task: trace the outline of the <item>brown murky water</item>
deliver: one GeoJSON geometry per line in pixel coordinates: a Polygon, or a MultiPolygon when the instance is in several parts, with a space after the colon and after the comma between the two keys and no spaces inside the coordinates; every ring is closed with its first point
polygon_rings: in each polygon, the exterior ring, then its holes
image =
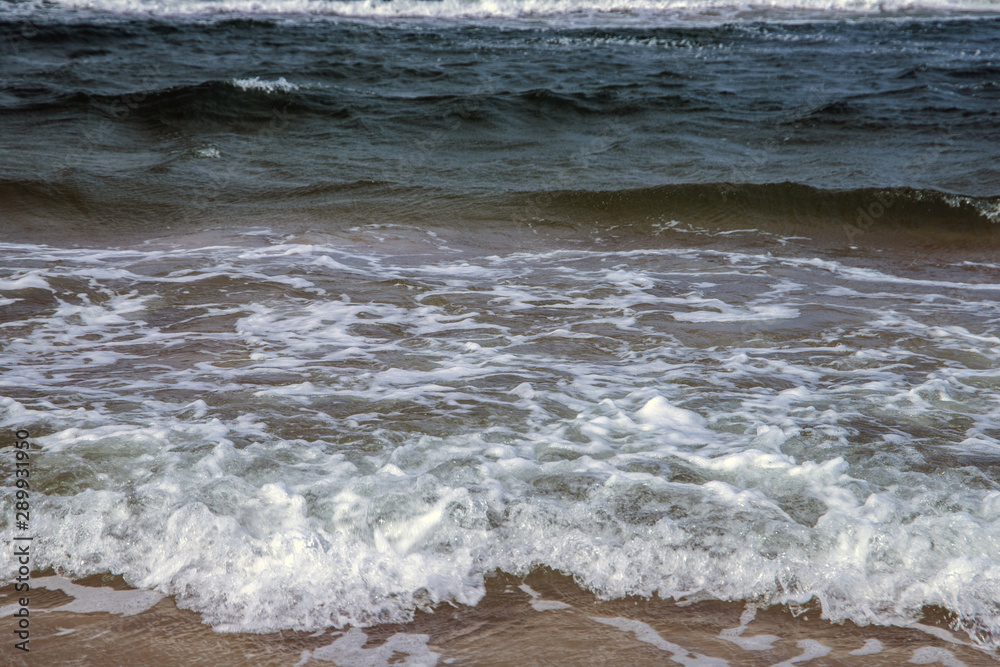
{"type": "MultiPolygon", "coordinates": [[[[906,628],[833,624],[821,619],[817,608],[800,609],[795,616],[785,608],[758,609],[743,604],[706,601],[683,605],[654,598],[598,599],[565,576],[540,570],[526,577],[494,576],[487,580],[487,595],[476,607],[439,605],[417,613],[413,622],[357,629],[257,634],[213,632],[195,613],[178,608],[169,596],[134,616],[108,612],[74,613],[60,610],[75,599],[61,590],[35,589],[31,597],[31,656],[4,649],[5,665],[106,665],[111,666],[252,665],[285,666],[334,664],[349,667],[368,665],[716,665],[723,664],[753,666],[804,664],[813,667],[848,665],[888,667],[905,664],[988,665],[1000,663],[998,655],[970,646],[968,637],[948,629],[946,615],[933,612],[919,624],[906,628]]],[[[75,583],[104,592],[129,590],[118,577],[92,577],[75,583]]],[[[10,602],[12,590],[3,588],[0,606],[10,602]]],[[[111,596],[102,601],[112,611],[118,602],[111,596]]],[[[12,617],[3,617],[0,624],[12,625],[12,617]]]]}

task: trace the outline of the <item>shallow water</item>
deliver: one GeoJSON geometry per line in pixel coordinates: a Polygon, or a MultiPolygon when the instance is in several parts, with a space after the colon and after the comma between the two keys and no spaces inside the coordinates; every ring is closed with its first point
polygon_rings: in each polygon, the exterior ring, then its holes
{"type": "Polygon", "coordinates": [[[200,623],[197,614],[177,609],[170,599],[128,590],[117,577],[91,577],[78,584],[50,576],[39,579],[36,625],[45,654],[61,664],[144,664],[374,665],[620,664],[623,660],[636,665],[765,665],[786,664],[886,666],[904,664],[995,665],[995,655],[976,648],[947,629],[947,617],[937,612],[908,628],[838,626],[819,619],[815,608],[800,609],[795,617],[786,610],[733,603],[703,602],[682,606],[656,599],[634,598],[600,601],[565,578],[543,570],[525,577],[495,576],[486,579],[487,595],[474,607],[442,605],[429,612],[418,612],[412,623],[348,629],[260,634],[217,633],[200,623]]]}
{"type": "Polygon", "coordinates": [[[564,571],[603,596],[652,595],[801,604],[818,599],[827,619],[901,624],[918,619],[924,606],[942,606],[986,642],[996,630],[993,617],[997,483],[997,265],[959,262],[928,278],[803,255],[789,240],[785,251],[749,252],[677,246],[601,250],[558,247],[492,254],[460,248],[442,235],[374,226],[319,240],[251,231],[224,245],[145,244],[125,250],[7,244],[8,337],[4,385],[21,397],[3,399],[4,423],[42,434],[34,464],[39,565],[79,574],[121,573],[130,584],[171,594],[219,630],[257,631],[405,621],[418,606],[445,601],[476,604],[489,571],[524,573],[540,565],[564,571]]]}

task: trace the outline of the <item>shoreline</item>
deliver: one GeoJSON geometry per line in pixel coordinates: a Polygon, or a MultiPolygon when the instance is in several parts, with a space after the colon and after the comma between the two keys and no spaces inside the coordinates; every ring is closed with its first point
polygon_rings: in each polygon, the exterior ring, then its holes
{"type": "MultiPolygon", "coordinates": [[[[498,572],[486,580],[487,595],[474,607],[444,604],[415,613],[412,623],[306,632],[289,630],[264,634],[214,632],[195,612],[178,608],[172,597],[161,597],[145,610],[134,612],[157,597],[140,602],[122,594],[133,590],[120,577],[96,575],[68,584],[48,571],[32,578],[48,588],[32,588],[32,652],[19,657],[12,647],[3,647],[9,665],[28,665],[43,659],[53,664],[158,665],[280,665],[494,665],[517,664],[595,665],[612,664],[657,665],[861,665],[884,666],[904,664],[988,665],[1000,662],[999,655],[971,645],[968,638],[948,630],[946,617],[940,610],[926,609],[921,623],[903,627],[837,624],[821,619],[818,606],[805,606],[797,616],[785,607],[762,608],[737,602],[703,601],[689,604],[634,597],[602,601],[564,575],[547,570],[537,570],[524,577],[498,572]],[[85,614],[64,610],[75,598],[74,608],[95,610],[85,614]],[[80,586],[93,589],[93,595],[82,594],[80,586]],[[70,596],[58,587],[62,586],[80,596],[70,596]]],[[[14,592],[11,586],[0,589],[0,607],[9,604],[14,592]]],[[[0,623],[11,623],[9,614],[0,623]]]]}

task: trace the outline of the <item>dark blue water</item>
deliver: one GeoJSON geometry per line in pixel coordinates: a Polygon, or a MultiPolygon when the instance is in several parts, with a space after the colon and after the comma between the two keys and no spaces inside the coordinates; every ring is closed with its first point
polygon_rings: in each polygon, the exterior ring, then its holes
{"type": "Polygon", "coordinates": [[[87,215],[122,220],[142,215],[186,220],[214,215],[228,205],[285,211],[297,206],[309,210],[359,201],[353,187],[392,203],[511,192],[610,191],[678,184],[772,184],[791,182],[835,190],[901,187],[980,197],[1000,195],[1000,20],[989,15],[861,17],[783,22],[755,19],[698,26],[662,19],[649,27],[595,20],[583,28],[556,17],[526,21],[219,16],[206,20],[52,12],[26,17],[0,14],[0,32],[8,35],[0,65],[0,177],[8,209],[26,215],[85,210],[87,215]]]}

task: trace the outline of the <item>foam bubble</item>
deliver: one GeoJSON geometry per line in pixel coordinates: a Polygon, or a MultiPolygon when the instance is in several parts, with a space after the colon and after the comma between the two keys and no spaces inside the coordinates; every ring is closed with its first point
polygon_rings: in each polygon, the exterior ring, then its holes
{"type": "Polygon", "coordinates": [[[833,650],[815,640],[806,639],[797,642],[797,646],[804,651],[802,654],[776,664],[772,667],[790,667],[796,664],[805,662],[828,655],[833,650]]]}
{"type": "Polygon", "coordinates": [[[545,611],[570,609],[571,605],[559,601],[547,600],[541,599],[541,595],[524,583],[518,587],[530,596],[529,604],[535,611],[545,611]]]}
{"type": "Polygon", "coordinates": [[[51,290],[49,283],[36,272],[28,272],[16,278],[8,279],[0,279],[0,291],[18,291],[28,289],[42,289],[51,290]]]}
{"type": "MultiPolygon", "coordinates": [[[[36,613],[60,612],[77,613],[92,613],[99,612],[125,616],[137,615],[153,607],[164,597],[160,594],[152,591],[132,590],[117,590],[105,587],[94,587],[78,585],[63,577],[53,576],[49,577],[36,577],[31,580],[31,587],[62,591],[75,599],[70,602],[53,608],[32,610],[36,613]]],[[[0,617],[13,614],[20,605],[8,605],[0,608],[0,617]]]]}
{"type": "MultiPolygon", "coordinates": [[[[263,80],[259,77],[255,77],[240,79],[233,79],[231,84],[245,91],[261,91],[266,93],[283,92],[289,92],[299,90],[299,85],[289,82],[283,77],[276,80],[263,80]]],[[[211,157],[218,157],[217,152],[211,157]]]]}
{"type": "MultiPolygon", "coordinates": [[[[490,569],[520,574],[542,565],[566,572],[601,596],[652,595],[796,604],[814,600],[831,621],[909,625],[931,604],[947,609],[976,642],[990,645],[998,634],[1000,502],[990,470],[996,452],[1000,307],[961,281],[858,280],[846,262],[824,264],[792,256],[666,248],[623,251],[538,251],[488,257],[410,254],[377,245],[381,228],[352,230],[351,243],[295,243],[258,234],[209,245],[110,250],[1,244],[8,260],[0,280],[17,281],[30,274],[52,288],[30,320],[18,321],[2,350],[0,425],[37,432],[38,565],[72,576],[111,572],[142,589],[173,595],[217,629],[261,631],[403,621],[435,602],[477,603],[490,569]],[[771,306],[796,310],[798,318],[747,325],[723,321],[677,322],[678,309],[705,309],[709,301],[720,309],[771,306]],[[227,295],[234,284],[246,287],[238,299],[227,295]]],[[[738,627],[724,637],[751,651],[769,647],[773,637],[746,637],[738,627]]]]}
{"type": "Polygon", "coordinates": [[[781,306],[752,306],[748,309],[735,308],[726,304],[718,304],[720,310],[714,311],[710,310],[673,314],[674,319],[685,322],[724,322],[761,321],[797,318],[800,314],[797,309],[781,306]]]}
{"type": "Polygon", "coordinates": [[[411,17],[464,19],[507,18],[605,14],[651,16],[662,14],[677,16],[722,15],[727,17],[765,10],[778,15],[790,12],[805,12],[865,15],[910,11],[961,11],[994,12],[998,7],[988,0],[774,0],[763,5],[741,0],[408,0],[377,2],[369,0],[62,0],[60,7],[127,14],[149,14],[159,16],[203,16],[217,14],[288,14],[327,15],[366,18],[398,18],[411,17]]]}
{"type": "Polygon", "coordinates": [[[671,653],[671,660],[686,667],[722,667],[730,664],[726,660],[707,656],[698,653],[694,653],[683,647],[665,640],[656,630],[644,622],[622,618],[590,617],[593,621],[612,626],[624,631],[633,633],[639,641],[649,644],[664,651],[671,653]]]}
{"type": "Polygon", "coordinates": [[[965,663],[958,659],[949,651],[945,649],[937,647],[922,647],[915,650],[911,658],[908,662],[914,664],[940,664],[946,667],[967,667],[965,663]]]}
{"type": "Polygon", "coordinates": [[[850,652],[850,655],[860,656],[877,654],[885,650],[883,645],[878,639],[868,639],[863,646],[850,652]]]}
{"type": "Polygon", "coordinates": [[[441,654],[433,652],[427,646],[429,635],[414,635],[399,633],[393,635],[384,643],[377,647],[366,649],[367,636],[359,628],[352,628],[335,642],[315,650],[308,656],[303,655],[303,659],[311,657],[318,660],[359,667],[387,667],[391,664],[404,665],[411,667],[432,667],[438,663],[441,654]]]}
{"type": "Polygon", "coordinates": [[[747,627],[755,618],[757,609],[754,604],[747,604],[740,618],[740,625],[735,628],[725,629],[720,633],[719,638],[732,642],[744,650],[751,651],[757,651],[772,650],[772,644],[782,638],[772,635],[757,635],[750,637],[742,636],[747,627]]]}

